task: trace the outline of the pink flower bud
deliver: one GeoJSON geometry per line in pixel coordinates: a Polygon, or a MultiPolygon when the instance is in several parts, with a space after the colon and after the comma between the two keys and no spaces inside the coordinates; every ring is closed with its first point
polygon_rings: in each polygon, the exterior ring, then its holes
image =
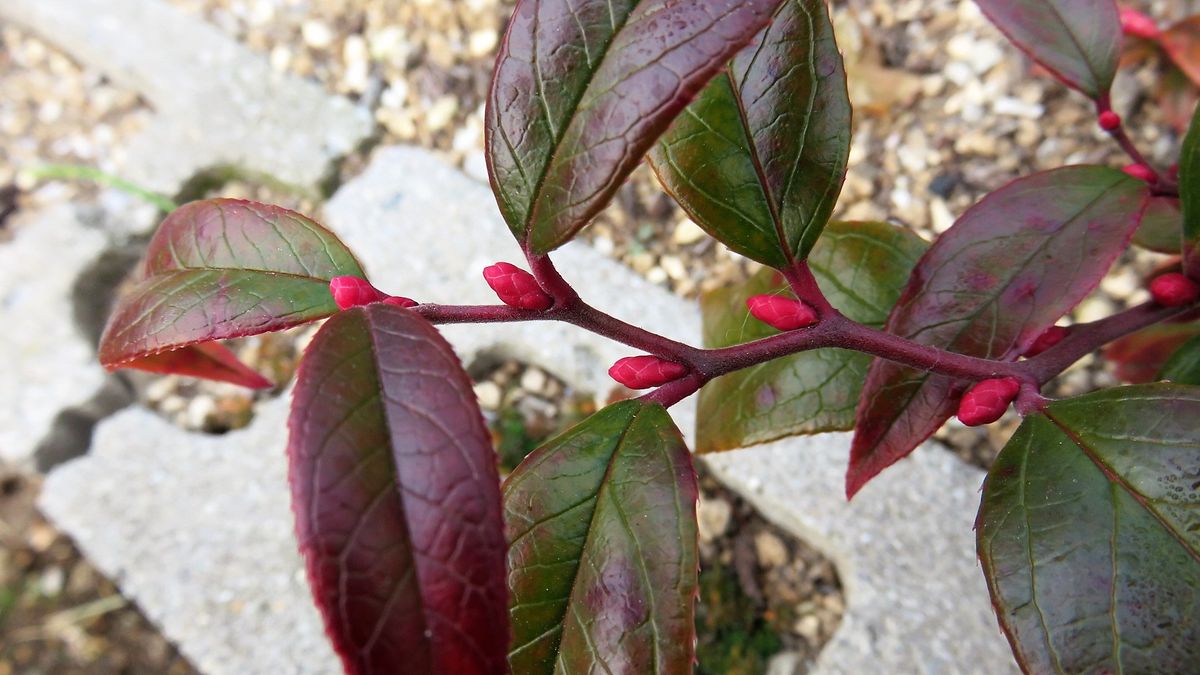
{"type": "Polygon", "coordinates": [[[338,307],[343,310],[384,300],[389,297],[377,289],[364,279],[351,276],[341,276],[333,278],[330,282],[330,291],[338,307]]]}
{"type": "Polygon", "coordinates": [[[1140,164],[1132,164],[1124,167],[1123,172],[1132,177],[1145,182],[1150,183],[1154,182],[1156,179],[1154,172],[1147,165],[1140,164]]]}
{"type": "Polygon", "coordinates": [[[506,262],[499,262],[484,269],[483,274],[486,282],[496,293],[502,302],[510,306],[530,310],[546,310],[552,306],[553,300],[541,287],[530,273],[506,262]]]}
{"type": "Polygon", "coordinates": [[[1152,40],[1158,39],[1161,32],[1153,19],[1145,14],[1130,8],[1120,8],[1120,22],[1122,30],[1126,35],[1152,40]]]}
{"type": "Polygon", "coordinates": [[[1036,356],[1055,346],[1067,336],[1068,332],[1067,328],[1059,326],[1052,326],[1042,333],[1030,346],[1025,352],[1023,356],[1030,357],[1036,356]]]}
{"type": "Polygon", "coordinates": [[[958,409],[957,418],[967,426],[980,426],[994,422],[1001,418],[1008,407],[1016,398],[1020,390],[1020,383],[1016,378],[1009,377],[985,380],[976,384],[963,395],[958,409]]]}
{"type": "Polygon", "coordinates": [[[637,390],[656,387],[681,378],[688,373],[688,368],[681,364],[648,355],[629,357],[618,360],[609,370],[610,377],[619,383],[631,389],[637,390]]]}
{"type": "Polygon", "coordinates": [[[392,305],[404,308],[411,308],[420,305],[417,302],[409,298],[398,296],[393,296],[385,298],[382,303],[392,305]]]}
{"type": "Polygon", "coordinates": [[[1157,277],[1150,283],[1150,291],[1153,299],[1156,303],[1168,307],[1179,307],[1192,304],[1200,298],[1200,287],[1197,283],[1180,273],[1168,273],[1157,277]]]}
{"type": "Polygon", "coordinates": [[[815,324],[818,320],[816,313],[811,307],[801,301],[785,297],[772,295],[757,295],[747,299],[746,304],[752,316],[761,321],[781,331],[789,331],[807,327],[815,324]]]}
{"type": "Polygon", "coordinates": [[[1122,123],[1121,117],[1116,113],[1110,110],[1106,110],[1098,115],[1098,124],[1102,130],[1109,132],[1119,129],[1122,123]]]}

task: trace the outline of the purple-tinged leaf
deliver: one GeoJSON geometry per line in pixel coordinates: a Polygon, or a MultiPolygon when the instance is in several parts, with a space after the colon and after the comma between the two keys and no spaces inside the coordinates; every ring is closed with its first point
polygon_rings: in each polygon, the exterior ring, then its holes
{"type": "Polygon", "coordinates": [[[390,675],[398,673],[504,674],[508,637],[499,479],[491,443],[468,378],[451,349],[432,326],[408,310],[380,303],[341,312],[325,324],[312,342],[301,365],[289,423],[289,473],[298,538],[316,603],[349,675],[390,675]]]}
{"type": "Polygon", "coordinates": [[[239,361],[235,354],[226,347],[216,342],[208,342],[191,345],[174,350],[151,355],[126,363],[121,367],[141,370],[154,373],[180,375],[225,382],[254,389],[265,389],[273,386],[271,382],[255,371],[239,361]]]}
{"type": "Polygon", "coordinates": [[[845,176],[851,136],[851,109],[842,59],[824,0],[786,0],[779,8],[772,23],[720,73],[674,123],[650,155],[651,164],[664,186],[702,227],[733,250],[772,267],[783,268],[808,255],[831,214],[845,176]]]}
{"type": "Polygon", "coordinates": [[[281,208],[238,200],[220,199],[189,203],[170,214],[152,238],[136,285],[118,301],[101,339],[99,359],[109,370],[129,366],[139,359],[199,343],[280,330],[328,316],[338,310],[328,289],[329,280],[338,275],[364,276],[352,253],[330,232],[306,217],[281,208]]]}
{"type": "Polygon", "coordinates": [[[975,0],[979,6],[992,22],[1015,44],[1067,85],[1080,91],[1096,101],[1107,97],[1119,63],[1122,35],[1118,9],[1114,0],[975,0]]]}
{"type": "Polygon", "coordinates": [[[1172,197],[1152,197],[1149,201],[1141,224],[1134,237],[1133,242],[1140,247],[1157,252],[1171,254],[1179,254],[1181,250],[1183,218],[1180,199],[1172,197]]]}
{"type": "Polygon", "coordinates": [[[1193,279],[1200,279],[1200,106],[1195,112],[1181,149],[1179,161],[1179,186],[1183,215],[1183,236],[1184,272],[1193,279]]]}
{"type": "MultiPolygon", "coordinates": [[[[856,404],[870,364],[869,355],[838,349],[820,349],[789,356],[723,376],[705,386],[700,393],[697,418],[697,452],[713,452],[762,443],[791,435],[853,429],[856,404]]],[[[908,276],[928,244],[910,232],[884,223],[864,222],[830,222],[807,261],[822,291],[835,307],[855,321],[878,328],[882,327],[908,276]]],[[[777,330],[749,317],[745,299],[760,294],[789,294],[788,285],[779,272],[766,268],[745,283],[706,294],[701,300],[706,348],[726,347],[778,334],[777,330]]]]}
{"type": "Polygon", "coordinates": [[[529,455],[507,480],[503,489],[505,518],[509,540],[508,561],[513,643],[508,660],[513,673],[527,675],[582,672],[683,674],[692,672],[695,644],[694,609],[698,580],[697,528],[695,514],[698,488],[690,454],[663,407],[634,400],[609,406],[529,455]]]}
{"type": "Polygon", "coordinates": [[[1112,389],[1052,404],[1027,418],[998,457],[985,482],[976,528],[979,554],[1000,622],[1025,673],[1192,673],[1200,662],[1200,455],[1200,388],[1160,384],[1112,389]]]}
{"type": "Polygon", "coordinates": [[[1141,384],[1155,381],[1157,376],[1171,356],[1189,340],[1200,335],[1200,323],[1159,323],[1118,339],[1106,346],[1103,353],[1105,358],[1115,364],[1115,374],[1119,380],[1132,384],[1141,384]]]}
{"type": "Polygon", "coordinates": [[[501,211],[513,232],[526,249],[540,254],[561,246],[602,209],[659,136],[725,62],[766,25],[780,0],[519,0],[499,54],[488,102],[486,150],[491,177],[501,211]]]}
{"type": "MultiPolygon", "coordinates": [[[[1013,360],[1097,285],[1137,229],[1149,192],[1145,184],[1113,169],[1079,165],[1047,172],[1013,182],[985,197],[937,240],[917,266],[886,327],[889,332],[930,346],[982,358],[1013,360]]],[[[905,456],[938,429],[955,410],[957,398],[967,383],[877,359],[872,365],[860,401],[847,481],[847,493],[852,496],[873,476],[905,456]]]]}

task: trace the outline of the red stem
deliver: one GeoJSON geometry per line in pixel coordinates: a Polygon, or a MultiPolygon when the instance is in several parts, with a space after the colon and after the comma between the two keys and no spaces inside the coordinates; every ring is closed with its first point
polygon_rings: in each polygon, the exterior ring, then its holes
{"type": "MultiPolygon", "coordinates": [[[[1145,166],[1153,174],[1154,179],[1150,186],[1153,193],[1160,196],[1178,196],[1178,185],[1161,174],[1136,146],[1128,135],[1122,122],[1114,129],[1108,132],[1125,153],[1136,163],[1145,166]]],[[[1112,111],[1111,102],[1107,95],[1096,101],[1097,115],[1112,111]]]]}

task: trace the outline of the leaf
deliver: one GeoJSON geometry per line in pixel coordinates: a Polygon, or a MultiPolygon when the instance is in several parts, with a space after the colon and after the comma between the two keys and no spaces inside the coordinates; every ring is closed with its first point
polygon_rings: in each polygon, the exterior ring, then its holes
{"type": "Polygon", "coordinates": [[[1162,253],[1179,254],[1182,235],[1182,216],[1180,200],[1172,197],[1152,197],[1149,201],[1140,226],[1134,236],[1133,242],[1143,248],[1162,253]]]}
{"type": "Polygon", "coordinates": [[[1122,381],[1133,384],[1149,383],[1156,380],[1158,374],[1164,367],[1169,358],[1188,341],[1196,336],[1200,336],[1200,324],[1192,323],[1159,323],[1118,339],[1104,348],[1104,357],[1116,365],[1115,374],[1122,381]]]}
{"type": "Polygon", "coordinates": [[[1200,86],[1200,16],[1191,16],[1177,23],[1162,32],[1159,41],[1163,49],[1171,60],[1195,85],[1200,86]]]}
{"type": "Polygon", "coordinates": [[[500,51],[487,106],[486,149],[490,172],[501,211],[517,239],[528,250],[541,255],[565,243],[605,206],[661,133],[730,57],[766,25],[780,0],[519,0],[500,51]]]}
{"type": "Polygon", "coordinates": [[[1189,277],[1200,278],[1200,106],[1194,113],[1191,124],[1182,145],[1179,161],[1179,186],[1183,215],[1183,237],[1184,271],[1189,277]]]}
{"type": "Polygon", "coordinates": [[[824,0],[785,0],[771,25],[725,67],[675,122],[650,154],[650,161],[661,182],[698,224],[733,250],[772,267],[781,268],[808,255],[831,214],[845,176],[850,143],[851,108],[847,93],[846,75],[824,0]]]}
{"type": "Polygon", "coordinates": [[[504,549],[498,475],[491,443],[468,378],[451,349],[432,326],[409,311],[382,303],[339,312],[320,329],[302,362],[289,421],[289,473],[297,535],[314,597],[335,647],[350,675],[406,673],[504,673],[508,635],[504,581],[504,549]]]}
{"type": "Polygon", "coordinates": [[[162,374],[174,374],[230,383],[254,389],[264,389],[273,387],[272,383],[255,371],[239,361],[235,354],[226,347],[216,342],[193,344],[176,350],[151,355],[125,363],[122,367],[162,374]]]}
{"type": "Polygon", "coordinates": [[[132,366],[140,359],[199,343],[281,330],[328,316],[338,311],[328,289],[329,280],[340,275],[365,276],[351,253],[332,233],[306,217],[278,207],[237,200],[219,199],[190,203],[173,212],[161,225],[150,243],[137,283],[116,305],[102,337],[99,352],[101,363],[110,370],[132,366]]]}
{"type": "MultiPolygon", "coordinates": [[[[821,349],[793,355],[723,376],[705,386],[700,393],[697,417],[697,452],[713,452],[756,444],[792,435],[853,429],[856,404],[870,363],[869,355],[838,349],[821,349]]],[[[831,222],[807,260],[823,292],[848,318],[875,327],[882,327],[905,282],[927,244],[911,232],[882,223],[831,222]]],[[[750,317],[745,302],[752,295],[788,293],[788,285],[780,273],[767,268],[742,285],[710,292],[701,299],[705,345],[710,348],[726,347],[778,334],[777,330],[750,317]]]]}
{"type": "MultiPolygon", "coordinates": [[[[1145,184],[1113,169],[1079,165],[1042,173],[1013,182],[985,197],[938,239],[917,266],[885,329],[889,332],[929,346],[978,357],[1003,360],[1016,359],[1043,332],[1087,295],[1099,282],[1136,230],[1149,192],[1145,184]]],[[[965,382],[877,359],[872,365],[861,397],[846,489],[851,496],[873,476],[905,456],[938,429],[952,413],[965,382]]]]}
{"type": "Polygon", "coordinates": [[[985,482],[977,524],[978,550],[1000,622],[1025,673],[1192,673],[1200,659],[1200,461],[1200,389],[1160,384],[1113,389],[1049,405],[1044,414],[1029,415],[1000,454],[985,482]]]}
{"type": "Polygon", "coordinates": [[[1200,386],[1200,336],[1191,339],[1178,349],[1165,364],[1156,379],[1169,381],[1178,384],[1193,385],[1200,386]]]}
{"type": "Polygon", "coordinates": [[[509,539],[508,563],[513,643],[508,660],[513,673],[528,675],[572,672],[690,673],[694,657],[694,605],[698,581],[697,526],[694,512],[699,489],[690,456],[678,431],[661,405],[631,400],[608,407],[532,453],[507,480],[503,490],[505,521],[509,539]]]}
{"type": "Polygon", "coordinates": [[[975,0],[978,5],[992,22],[1016,45],[1065,84],[1080,91],[1096,101],[1107,97],[1118,66],[1122,36],[1118,10],[1113,0],[975,0]]]}

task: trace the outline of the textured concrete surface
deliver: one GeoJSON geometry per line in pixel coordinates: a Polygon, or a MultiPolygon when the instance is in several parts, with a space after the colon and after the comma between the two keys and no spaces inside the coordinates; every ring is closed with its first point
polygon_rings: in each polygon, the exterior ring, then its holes
{"type": "Polygon", "coordinates": [[[328,95],[318,85],[274,71],[263,57],[227,37],[217,29],[161,0],[3,0],[0,4],[0,17],[28,28],[91,67],[99,69],[123,85],[143,94],[156,111],[155,121],[131,144],[121,177],[170,195],[201,169],[231,164],[305,189],[316,190],[335,159],[349,152],[369,135],[373,124],[368,113],[353,106],[348,100],[328,95]]]}
{"type": "Polygon", "coordinates": [[[74,323],[73,280],[102,253],[108,241],[104,233],[83,223],[73,207],[62,205],[45,211],[26,213],[15,227],[16,239],[0,245],[0,326],[0,362],[4,363],[0,384],[0,459],[18,463],[30,460],[39,442],[47,435],[59,410],[86,402],[105,379],[103,371],[96,362],[92,345],[74,323]]]}
{"type": "MultiPolygon", "coordinates": [[[[124,413],[103,424],[92,455],[56,470],[45,487],[43,506],[83,547],[209,673],[330,673],[327,649],[301,583],[291,530],[283,465],[283,405],[274,403],[247,432],[216,438],[193,436],[171,429],[138,410],[124,413]]],[[[841,491],[849,437],[835,434],[787,440],[708,459],[713,471],[756,503],[769,518],[815,544],[835,561],[847,586],[848,610],[839,631],[819,659],[817,673],[1012,673],[1007,647],[997,628],[975,559],[971,526],[981,474],[938,448],[926,447],[872,483],[848,506],[841,491]]],[[[417,149],[395,148],[380,151],[367,172],[343,188],[327,207],[326,223],[349,241],[378,287],[424,301],[491,302],[479,271],[497,259],[519,260],[518,250],[499,217],[488,188],[417,149]]],[[[496,348],[544,366],[575,385],[605,390],[605,367],[629,350],[573,328],[550,323],[513,326],[448,328],[446,333],[464,358],[496,348]]],[[[571,245],[555,255],[561,270],[597,306],[682,340],[699,342],[699,310],[582,245],[571,245]]],[[[690,435],[695,408],[687,402],[671,412],[690,435]]]]}

